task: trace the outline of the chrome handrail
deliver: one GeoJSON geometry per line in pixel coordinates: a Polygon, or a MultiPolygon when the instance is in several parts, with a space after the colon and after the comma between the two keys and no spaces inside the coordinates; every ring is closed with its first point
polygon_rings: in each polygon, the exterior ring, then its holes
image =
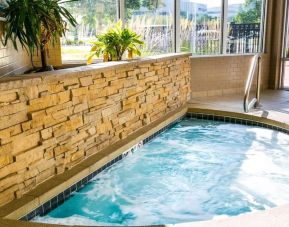
{"type": "Polygon", "coordinates": [[[256,54],[253,58],[251,64],[250,69],[247,80],[245,89],[244,102],[243,104],[244,112],[248,113],[253,107],[257,107],[260,103],[260,94],[261,82],[260,63],[261,56],[260,54],[256,54]],[[249,102],[249,97],[251,88],[255,73],[256,73],[256,68],[258,68],[257,80],[257,84],[256,97],[254,98],[249,102]]]}

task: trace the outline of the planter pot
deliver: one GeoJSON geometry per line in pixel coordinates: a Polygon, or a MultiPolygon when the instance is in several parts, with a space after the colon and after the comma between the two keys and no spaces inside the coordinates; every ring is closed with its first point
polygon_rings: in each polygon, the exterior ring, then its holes
{"type": "Polygon", "coordinates": [[[103,62],[108,62],[109,60],[109,55],[107,54],[103,54],[103,62]]]}
{"type": "Polygon", "coordinates": [[[129,60],[133,59],[133,51],[128,51],[128,59],[131,59],[129,60]]]}

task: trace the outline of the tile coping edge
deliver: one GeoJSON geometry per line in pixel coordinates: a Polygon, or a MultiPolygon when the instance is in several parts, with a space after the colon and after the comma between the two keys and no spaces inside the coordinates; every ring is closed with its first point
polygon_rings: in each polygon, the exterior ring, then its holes
{"type": "Polygon", "coordinates": [[[3,84],[11,82],[26,80],[35,80],[35,84],[44,81],[50,81],[57,80],[59,76],[64,76],[69,74],[73,74],[81,72],[96,71],[102,72],[115,69],[120,68],[145,64],[157,63],[160,62],[174,59],[190,57],[193,54],[189,53],[171,53],[169,54],[165,54],[153,56],[130,60],[115,61],[109,62],[104,62],[88,65],[69,68],[65,69],[61,69],[53,71],[33,73],[25,75],[7,76],[0,79],[0,84],[3,84]]]}

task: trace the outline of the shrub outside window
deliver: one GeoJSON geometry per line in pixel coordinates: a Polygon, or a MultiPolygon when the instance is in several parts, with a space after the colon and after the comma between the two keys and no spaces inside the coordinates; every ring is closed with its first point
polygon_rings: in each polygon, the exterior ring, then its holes
{"type": "Polygon", "coordinates": [[[195,55],[212,54],[221,54],[222,30],[221,24],[222,12],[222,0],[206,1],[202,1],[180,0],[180,27],[181,51],[187,52],[191,52],[195,55]]]}
{"type": "Polygon", "coordinates": [[[80,0],[75,2],[66,3],[71,13],[77,18],[78,25],[75,29],[68,29],[65,38],[62,38],[62,57],[63,61],[72,61],[85,60],[90,50],[90,40],[94,39],[96,34],[102,33],[113,23],[120,19],[129,27],[136,31],[137,33],[142,34],[145,45],[142,50],[142,56],[155,55],[164,53],[179,52],[190,52],[194,55],[244,54],[262,52],[264,15],[266,0],[80,0]]]}
{"type": "Polygon", "coordinates": [[[74,61],[85,60],[91,48],[90,41],[95,39],[95,35],[103,32],[113,23],[117,22],[117,0],[80,0],[78,1],[65,3],[67,8],[72,14],[76,18],[78,25],[74,28],[67,27],[66,37],[61,38],[62,50],[62,61],[74,61]]]}
{"type": "Polygon", "coordinates": [[[136,0],[125,0],[125,20],[127,25],[134,30],[139,34],[142,34],[145,45],[143,49],[143,56],[174,52],[173,43],[173,36],[174,32],[173,28],[174,8],[174,2],[171,0],[167,0],[163,1],[157,0],[142,1],[136,0]]]}
{"type": "Polygon", "coordinates": [[[235,0],[228,0],[228,4],[227,25],[228,26],[227,33],[227,44],[226,52],[229,54],[255,53],[260,50],[261,40],[261,30],[262,22],[261,24],[262,12],[262,0],[245,0],[241,1],[235,0]]]}

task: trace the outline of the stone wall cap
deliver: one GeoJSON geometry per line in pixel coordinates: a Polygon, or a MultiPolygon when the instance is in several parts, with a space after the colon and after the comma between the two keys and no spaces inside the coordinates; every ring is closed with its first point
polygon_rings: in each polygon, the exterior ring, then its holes
{"type": "Polygon", "coordinates": [[[22,75],[16,76],[10,76],[4,77],[0,79],[0,90],[4,90],[17,88],[24,87],[31,85],[35,85],[45,81],[46,82],[50,81],[62,80],[67,78],[71,78],[79,76],[83,72],[95,71],[104,72],[109,70],[113,70],[119,68],[139,65],[144,64],[149,64],[175,59],[189,57],[191,56],[191,53],[168,53],[170,54],[165,54],[147,57],[136,59],[131,60],[117,61],[93,64],[85,66],[80,66],[72,68],[62,69],[57,70],[48,72],[42,72],[22,75]]]}

